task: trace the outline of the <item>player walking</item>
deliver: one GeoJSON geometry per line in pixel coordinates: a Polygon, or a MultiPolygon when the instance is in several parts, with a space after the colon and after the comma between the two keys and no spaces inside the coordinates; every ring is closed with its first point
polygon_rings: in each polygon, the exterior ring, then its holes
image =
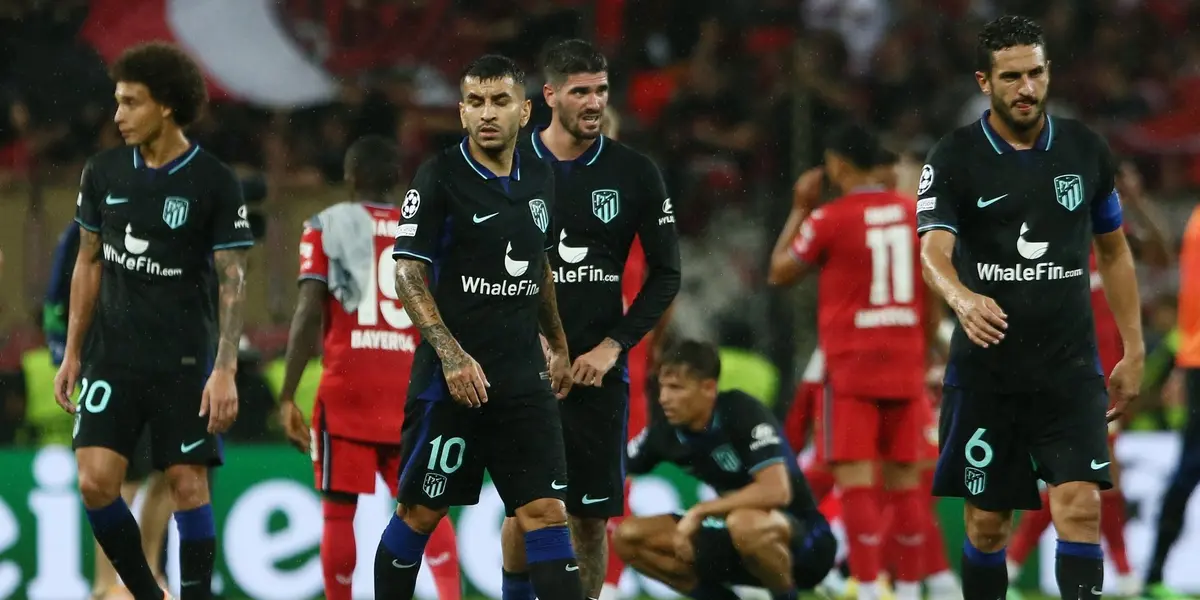
{"type": "Polygon", "coordinates": [[[180,539],[181,596],[184,600],[209,599],[216,544],[206,469],[222,464],[220,435],[237,418],[238,398],[234,380],[242,321],[246,249],[254,244],[239,184],[229,168],[186,138],[182,129],[197,119],[206,101],[205,82],[196,64],[177,47],[155,43],[129,49],[111,66],[118,108],[114,119],[127,145],[92,156],[83,172],[76,219],[83,229],[71,287],[68,335],[63,362],[55,380],[57,402],[76,417],[74,439],[81,494],[95,537],[136,600],[159,600],[164,596],[143,555],[137,524],[119,491],[142,429],[150,428],[152,467],[164,471],[170,485],[180,539]],[[69,400],[77,382],[81,383],[79,407],[69,400]]]}
{"type": "MultiPolygon", "coordinates": [[[[301,236],[299,298],[290,333],[279,413],[290,443],[312,456],[315,485],[322,495],[324,521],[321,554],[327,600],[349,600],[357,556],[354,523],[358,496],[375,492],[376,473],[381,474],[394,497],[397,493],[401,451],[400,434],[408,378],[396,376],[410,372],[418,337],[396,294],[391,249],[401,214],[392,197],[399,182],[399,153],[393,142],[375,134],[358,140],[346,151],[345,176],[353,201],[332,206],[308,221],[301,236]],[[323,337],[323,368],[310,432],[294,399],[304,369],[314,355],[318,339],[323,337]]],[[[447,518],[436,527],[425,551],[441,600],[457,600],[462,594],[453,526],[447,518]]]]}
{"type": "MultiPolygon", "coordinates": [[[[566,40],[549,48],[545,57],[545,98],[553,113],[550,125],[533,131],[521,145],[554,168],[556,186],[553,241],[558,243],[550,258],[569,347],[574,349],[572,376],[576,385],[560,406],[568,469],[572,482],[566,493],[566,504],[586,596],[598,598],[606,571],[607,519],[623,515],[625,475],[623,464],[629,409],[628,352],[656,325],[674,298],[680,286],[679,248],[672,207],[659,171],[649,159],[625,145],[601,135],[601,125],[608,98],[607,59],[584,40],[566,40]],[[647,267],[645,281],[626,312],[622,297],[622,275],[636,237],[641,243],[647,267]]],[[[503,529],[505,600],[532,600],[518,522],[508,518],[503,529]]]]}
{"type": "MultiPolygon", "coordinates": [[[[922,547],[931,515],[930,504],[920,492],[924,416],[930,411],[924,385],[927,361],[925,289],[918,279],[916,220],[912,202],[881,186],[874,172],[882,154],[877,137],[859,126],[845,125],[833,131],[827,143],[825,172],[844,196],[814,211],[811,202],[816,194],[796,194],[797,204],[779,237],[771,261],[770,283],[777,285],[794,283],[814,267],[820,268],[818,335],[826,362],[824,421],[817,444],[818,461],[830,463],[841,496],[842,516],[850,548],[849,561],[852,575],[860,582],[858,598],[874,598],[885,594],[879,576],[883,568],[884,528],[875,480],[877,463],[882,463],[887,502],[898,517],[890,529],[892,540],[902,550],[895,555],[896,595],[900,600],[919,599],[924,572],[922,547]]],[[[820,185],[821,170],[808,175],[820,185]]]]}
{"type": "Polygon", "coordinates": [[[381,537],[375,564],[376,595],[381,598],[410,598],[427,538],[451,506],[476,504],[486,467],[509,514],[521,522],[533,589],[541,600],[579,600],[583,595],[563,503],[568,485],[558,402],[572,387],[567,341],[558,314],[552,269],[545,253],[554,245],[552,222],[555,195],[553,171],[534,155],[515,149],[519,128],[529,120],[530,102],[525,99],[524,73],[508,58],[489,54],[470,63],[461,80],[460,118],[468,136],[458,145],[440,152],[421,166],[403,203],[395,248],[397,293],[422,338],[414,359],[402,434],[403,451],[398,510],[381,537]],[[539,326],[550,345],[550,374],[539,342],[539,326]]]}
{"type": "Polygon", "coordinates": [[[736,599],[729,585],[765,586],[775,598],[796,598],[797,591],[810,589],[824,577],[834,562],[837,542],[817,507],[776,419],[758,400],[740,391],[716,392],[721,363],[715,345],[685,340],[664,354],[659,366],[660,402],[665,414],[664,420],[653,420],[645,433],[629,444],[629,472],[643,475],[664,461],[679,465],[718,491],[721,497],[695,505],[684,514],[625,518],[614,536],[616,552],[636,570],[696,599],[736,599]]]}
{"type": "Polygon", "coordinates": [[[1099,368],[1087,273],[1089,250],[1095,244],[1097,266],[1123,342],[1124,354],[1108,378],[1113,401],[1107,420],[1119,418],[1139,392],[1144,356],[1137,287],[1131,254],[1121,229],[1121,207],[1114,189],[1114,163],[1103,139],[1076,121],[1051,117],[1043,112],[1050,75],[1040,27],[1024,17],[1005,16],[987,24],[979,35],[977,79],[982,91],[991,97],[991,109],[977,122],[946,135],[931,152],[920,179],[918,209],[925,277],[959,317],[945,376],[940,431],[941,455],[935,480],[935,494],[966,498],[963,586],[967,598],[1000,598],[1006,593],[1005,548],[1011,528],[1012,511],[1039,509],[1037,479],[1047,481],[1052,517],[1059,537],[1055,569],[1062,599],[1100,596],[1103,578],[1099,490],[1111,488],[1106,416],[1109,400],[1099,368]]]}

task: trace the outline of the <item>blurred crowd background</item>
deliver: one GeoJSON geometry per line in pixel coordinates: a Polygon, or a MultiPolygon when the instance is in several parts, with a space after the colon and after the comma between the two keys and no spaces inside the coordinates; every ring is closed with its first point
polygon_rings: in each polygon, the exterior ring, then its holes
{"type": "MultiPolygon", "coordinates": [[[[271,435],[269,414],[293,304],[300,223],[323,207],[343,199],[341,164],[346,145],[365,132],[392,135],[400,142],[408,175],[428,152],[459,139],[456,76],[467,60],[485,51],[506,53],[528,68],[535,105],[541,102],[538,54],[547,42],[566,37],[592,38],[608,53],[620,138],[655,158],[666,177],[683,236],[684,282],[671,327],[684,334],[714,339],[739,359],[736,373],[760,385],[765,400],[783,408],[815,342],[813,285],[783,291],[766,288],[764,270],[771,245],[790,207],[791,184],[799,173],[818,162],[824,130],[847,117],[876,126],[901,156],[906,188],[912,190],[926,151],[943,133],[977,119],[987,105],[973,78],[975,34],[985,20],[1011,11],[1036,17],[1046,30],[1052,73],[1050,112],[1083,120],[1106,135],[1116,152],[1136,164],[1144,191],[1163,219],[1174,248],[1200,189],[1200,36],[1200,3],[1184,0],[255,0],[187,3],[183,0],[5,0],[0,3],[0,351],[0,445],[69,440],[70,422],[51,401],[51,363],[42,337],[43,307],[56,240],[71,221],[81,165],[91,153],[122,143],[111,120],[114,105],[104,63],[123,47],[149,39],[172,39],[197,52],[210,80],[213,105],[189,134],[239,170],[256,201],[252,207],[262,241],[252,254],[240,435],[249,440],[271,435]]],[[[1177,281],[1174,268],[1140,269],[1150,360],[1139,428],[1172,428],[1180,417],[1170,346],[1177,281]]],[[[544,104],[535,110],[534,123],[549,120],[544,104]]]]}

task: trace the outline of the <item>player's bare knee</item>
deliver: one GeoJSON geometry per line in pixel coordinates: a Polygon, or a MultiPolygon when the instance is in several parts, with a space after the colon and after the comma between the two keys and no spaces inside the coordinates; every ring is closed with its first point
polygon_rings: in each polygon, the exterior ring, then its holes
{"type": "Polygon", "coordinates": [[[736,550],[743,555],[755,554],[763,548],[786,540],[790,532],[786,520],[773,518],[770,512],[754,509],[738,509],[731,512],[726,516],[725,524],[736,550]]]}
{"type": "Polygon", "coordinates": [[[1073,482],[1053,487],[1051,491],[1051,511],[1054,522],[1061,538],[1070,541],[1091,541],[1091,537],[1098,537],[1101,506],[1100,492],[1094,483],[1073,482]],[[1087,540],[1075,538],[1088,538],[1087,540]]]}
{"type": "Polygon", "coordinates": [[[882,474],[885,487],[890,490],[910,490],[919,487],[921,480],[921,471],[917,463],[885,462],[882,466],[882,474]]]}
{"type": "Polygon", "coordinates": [[[625,563],[632,563],[637,554],[637,549],[645,541],[645,533],[637,518],[626,518],[615,530],[612,537],[612,549],[625,563]]]}
{"type": "Polygon", "coordinates": [[[166,470],[166,475],[174,502],[177,510],[187,510],[208,504],[210,500],[209,495],[207,468],[199,465],[173,465],[166,470]]]}
{"type": "Polygon", "coordinates": [[[1012,525],[1012,511],[993,512],[980,509],[967,505],[965,516],[966,533],[971,544],[976,548],[985,552],[995,552],[1005,547],[1011,535],[1012,525]]]}
{"type": "Polygon", "coordinates": [[[79,489],[85,506],[89,509],[95,509],[104,507],[115,502],[120,495],[121,489],[121,478],[107,476],[103,470],[86,470],[81,468],[79,474],[79,489]]]}
{"type": "Polygon", "coordinates": [[[564,503],[560,500],[552,498],[541,498],[528,503],[516,509],[516,517],[522,529],[526,532],[534,531],[548,527],[567,525],[567,515],[564,503]]]}
{"type": "Polygon", "coordinates": [[[842,489],[873,486],[875,478],[875,465],[870,461],[846,461],[832,465],[832,471],[836,482],[842,489]]]}
{"type": "Polygon", "coordinates": [[[412,530],[423,535],[431,535],[441,520],[448,512],[448,508],[433,508],[416,505],[403,505],[397,509],[397,513],[412,530]]]}

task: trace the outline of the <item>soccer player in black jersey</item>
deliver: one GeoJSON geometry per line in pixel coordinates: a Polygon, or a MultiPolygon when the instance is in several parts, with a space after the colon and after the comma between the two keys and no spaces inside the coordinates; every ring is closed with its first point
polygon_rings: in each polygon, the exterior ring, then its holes
{"type": "Polygon", "coordinates": [[[74,436],[80,490],[95,537],[135,599],[158,600],[164,597],[142,553],[137,523],[119,494],[124,474],[143,428],[149,427],[153,467],[165,471],[171,489],[180,536],[181,597],[186,600],[209,598],[215,551],[215,531],[206,469],[222,463],[220,434],[231,426],[239,411],[235,377],[242,322],[246,252],[253,242],[240,187],[231,169],[185,137],[183,129],[198,117],[206,100],[204,80],[197,65],[179,49],[162,43],[128,49],[112,66],[117,106],[115,121],[127,145],[92,156],[84,168],[76,218],[81,228],[80,246],[71,285],[68,334],[64,359],[54,382],[58,404],[76,416],[74,436]],[[78,406],[70,401],[77,382],[81,384],[78,406]]]}
{"type": "Polygon", "coordinates": [[[721,497],[692,506],[685,514],[625,518],[614,535],[615,549],[629,565],[685,594],[697,599],[735,599],[729,585],[765,587],[776,599],[795,598],[798,590],[811,589],[825,577],[835,561],[837,543],[821,513],[776,419],[756,398],[739,391],[717,392],[721,364],[715,345],[685,340],[665,353],[659,364],[660,402],[666,419],[652,420],[649,428],[628,444],[628,467],[631,473],[645,474],[664,461],[675,464],[715,489],[721,497]]]}
{"type": "MultiPolygon", "coordinates": [[[[673,209],[657,167],[645,156],[601,133],[609,89],[606,57],[586,41],[575,39],[557,43],[546,50],[544,65],[546,82],[542,91],[553,115],[550,124],[523,136],[522,146],[553,167],[556,179],[552,263],[562,319],[572,354],[574,389],[560,405],[570,485],[566,492],[566,504],[586,596],[597,599],[602,589],[606,563],[607,519],[623,514],[625,475],[623,461],[628,415],[629,379],[626,367],[627,353],[657,324],[680,287],[680,258],[673,209]],[[621,277],[635,236],[641,239],[648,270],[643,286],[626,313],[623,303],[621,277]]],[[[504,600],[532,600],[518,523],[510,518],[504,525],[504,600]]]]}
{"type": "Polygon", "coordinates": [[[1026,18],[1006,16],[987,24],[978,37],[978,83],[992,105],[979,121],[951,132],[934,147],[920,176],[918,208],[924,275],[958,316],[945,376],[940,431],[941,454],[935,478],[935,495],[964,497],[967,535],[962,565],[964,595],[969,598],[1003,598],[1007,585],[1004,550],[1011,530],[1012,511],[1039,508],[1037,479],[1049,483],[1050,507],[1058,537],[1056,572],[1062,599],[1099,597],[1104,576],[1099,526],[1100,490],[1111,487],[1106,420],[1118,418],[1138,393],[1144,356],[1137,287],[1131,254],[1121,229],[1122,211],[1114,187],[1114,163],[1105,141],[1078,121],[1053,117],[1044,111],[1050,71],[1040,27],[1026,18]],[[1090,300],[1089,251],[1093,243],[1104,288],[1124,344],[1124,356],[1112,371],[1107,392],[1099,368],[1090,300]]]}
{"type": "Polygon", "coordinates": [[[508,511],[522,526],[533,588],[542,600],[580,600],[583,595],[563,502],[568,483],[557,401],[571,389],[567,339],[558,314],[552,270],[546,253],[553,244],[554,172],[534,155],[516,149],[518,130],[530,118],[523,73],[509,58],[489,54],[472,62],[461,77],[460,117],[467,134],[460,144],[439,152],[420,167],[402,203],[395,247],[397,293],[423,338],[415,354],[403,424],[399,508],[382,535],[375,563],[375,590],[378,598],[412,598],[420,561],[429,535],[450,507],[476,504],[486,467],[508,511]],[[539,329],[550,343],[549,374],[539,338],[539,329]]]}

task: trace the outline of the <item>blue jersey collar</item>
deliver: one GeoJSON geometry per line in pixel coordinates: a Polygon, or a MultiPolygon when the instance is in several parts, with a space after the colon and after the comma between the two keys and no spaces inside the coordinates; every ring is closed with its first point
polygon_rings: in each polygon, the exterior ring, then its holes
{"type": "Polygon", "coordinates": [[[535,127],[531,134],[531,143],[534,150],[538,157],[544,160],[551,160],[557,162],[572,162],[584,166],[590,166],[595,163],[603,149],[605,142],[605,136],[601,135],[593,144],[578,157],[570,161],[562,161],[557,158],[543,142],[539,134],[546,128],[544,127],[535,127]]]}
{"type": "Polygon", "coordinates": [[[484,179],[499,179],[507,177],[517,181],[520,181],[520,165],[519,152],[514,151],[511,172],[509,175],[497,175],[481,163],[474,159],[469,152],[468,143],[468,137],[464,137],[460,143],[460,150],[463,157],[471,168],[484,179]]]}
{"type": "MultiPolygon", "coordinates": [[[[1017,151],[993,129],[988,120],[992,109],[987,109],[980,120],[982,130],[994,150],[999,154],[1017,151]]],[[[1044,126],[1032,150],[1048,151],[1051,147],[1054,140],[1054,125],[1052,117],[1046,112],[1044,126]]]]}

